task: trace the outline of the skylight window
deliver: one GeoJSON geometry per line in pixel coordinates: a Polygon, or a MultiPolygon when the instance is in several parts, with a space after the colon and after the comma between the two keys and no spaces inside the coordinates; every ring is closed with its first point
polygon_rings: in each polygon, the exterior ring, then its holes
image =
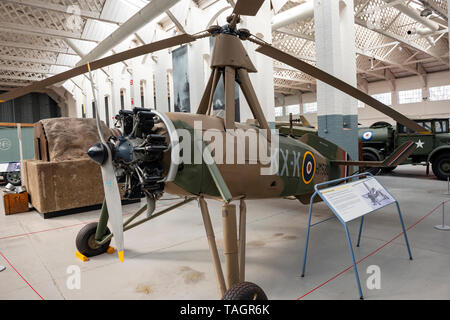
{"type": "Polygon", "coordinates": [[[414,103],[422,102],[422,89],[412,89],[414,90],[410,90],[400,91],[398,94],[399,100],[399,104],[403,104],[414,103]]]}
{"type": "Polygon", "coordinates": [[[450,85],[445,85],[447,86],[443,86],[433,87],[429,88],[429,100],[432,101],[450,100],[450,85]]]}
{"type": "Polygon", "coordinates": [[[293,115],[297,115],[300,114],[300,106],[298,105],[288,105],[290,106],[286,106],[286,114],[288,115],[292,113],[293,115]]]}
{"type": "Polygon", "coordinates": [[[314,102],[310,103],[306,103],[303,105],[304,109],[304,113],[313,113],[317,112],[317,102],[314,102]]]}
{"type": "Polygon", "coordinates": [[[386,105],[390,106],[392,103],[392,96],[390,92],[386,93],[384,93],[376,94],[372,95],[373,98],[377,100],[386,105]]]}

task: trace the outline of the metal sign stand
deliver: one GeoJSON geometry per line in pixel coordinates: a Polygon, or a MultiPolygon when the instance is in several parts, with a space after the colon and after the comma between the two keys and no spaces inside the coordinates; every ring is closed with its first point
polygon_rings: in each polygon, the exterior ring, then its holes
{"type": "MultiPolygon", "coordinates": [[[[361,177],[363,176],[368,177],[372,177],[378,181],[371,173],[363,173],[355,175],[318,184],[314,188],[315,191],[311,198],[309,208],[308,225],[307,229],[304,253],[303,265],[301,277],[304,277],[305,273],[310,231],[311,227],[336,217],[344,226],[351,256],[360,299],[364,299],[358,272],[357,265],[351,240],[347,223],[341,217],[334,209],[322,194],[319,188],[327,185],[338,184],[342,182],[361,177]],[[330,209],[334,213],[335,217],[331,217],[311,225],[312,211],[314,199],[316,195],[320,196],[325,203],[330,209]]],[[[400,208],[398,201],[393,197],[392,197],[395,201],[397,208],[403,232],[405,239],[410,260],[413,260],[409,243],[400,208]]],[[[364,216],[362,216],[359,230],[357,246],[359,247],[364,219],[364,216]]]]}
{"type": "Polygon", "coordinates": [[[450,177],[448,177],[447,180],[447,192],[443,194],[449,196],[450,196],[450,177]]]}
{"type": "Polygon", "coordinates": [[[450,226],[445,225],[445,202],[443,202],[442,205],[442,225],[437,225],[436,224],[435,229],[443,231],[450,231],[450,226]]]}

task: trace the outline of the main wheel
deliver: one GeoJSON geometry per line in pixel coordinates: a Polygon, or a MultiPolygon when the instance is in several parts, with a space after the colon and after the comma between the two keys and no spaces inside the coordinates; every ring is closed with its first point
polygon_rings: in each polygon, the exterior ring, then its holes
{"type": "Polygon", "coordinates": [[[8,172],[6,175],[6,180],[9,184],[10,183],[15,186],[19,186],[21,183],[21,179],[20,172],[8,172]]]}
{"type": "Polygon", "coordinates": [[[443,180],[447,180],[450,175],[450,155],[449,153],[445,153],[440,155],[435,158],[432,164],[432,168],[433,172],[438,179],[443,180]]]}
{"type": "Polygon", "coordinates": [[[226,292],[222,299],[223,300],[268,300],[266,295],[262,289],[254,283],[248,282],[242,282],[235,285],[226,292]]]}
{"type": "MultiPolygon", "coordinates": [[[[366,161],[379,161],[378,157],[374,154],[371,152],[363,152],[363,160],[366,161]]],[[[379,173],[380,169],[379,167],[367,167],[362,169],[362,172],[368,172],[372,174],[373,175],[375,175],[379,173]]]]}
{"type": "MultiPolygon", "coordinates": [[[[86,225],[80,230],[76,238],[76,246],[79,252],[88,257],[96,256],[105,253],[109,247],[111,240],[108,241],[102,245],[98,245],[95,240],[95,235],[97,228],[98,222],[94,222],[86,225]]],[[[106,227],[106,234],[110,234],[110,230],[106,227]]]]}

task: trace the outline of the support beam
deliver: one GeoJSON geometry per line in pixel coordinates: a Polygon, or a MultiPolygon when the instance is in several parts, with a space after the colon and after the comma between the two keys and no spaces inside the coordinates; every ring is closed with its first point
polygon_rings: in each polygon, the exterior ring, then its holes
{"type": "Polygon", "coordinates": [[[165,12],[170,19],[174,24],[179,32],[182,33],[186,33],[186,32],[183,26],[178,20],[171,12],[172,11],[168,10],[165,12]]]}
{"type": "Polygon", "coordinates": [[[417,0],[420,1],[424,6],[425,7],[431,9],[432,11],[440,16],[445,20],[448,21],[448,13],[441,7],[437,5],[431,1],[427,0],[417,0]]]}
{"type": "MultiPolygon", "coordinates": [[[[81,59],[85,56],[84,55],[80,49],[78,47],[73,41],[74,40],[68,39],[64,39],[64,41],[81,59]]],[[[105,68],[100,68],[101,71],[110,79],[111,79],[110,75],[103,69],[105,68]]]]}
{"type": "Polygon", "coordinates": [[[67,49],[57,47],[38,45],[40,44],[32,44],[17,42],[4,41],[0,41],[0,46],[16,48],[27,49],[53,52],[66,54],[71,55],[75,55],[77,54],[71,52],[67,49]]]}
{"type": "MultiPolygon", "coordinates": [[[[371,30],[378,33],[404,44],[416,50],[431,56],[436,59],[440,62],[448,66],[449,66],[449,62],[444,60],[436,53],[431,50],[427,50],[416,44],[409,41],[398,35],[386,30],[376,29],[371,29],[371,30]]],[[[359,18],[355,18],[355,23],[363,27],[368,28],[370,29],[368,25],[367,26],[367,22],[359,18]]]]}
{"type": "Polygon", "coordinates": [[[180,1],[181,0],[153,0],[134,15],[104,40],[96,46],[96,47],[77,63],[77,66],[83,65],[89,61],[93,61],[99,58],[115,47],[119,43],[126,39],[130,35],[149,23],[157,17],[180,1]]]}
{"type": "Polygon", "coordinates": [[[387,69],[386,69],[384,73],[385,73],[386,80],[387,80],[390,86],[391,92],[395,92],[396,90],[396,79],[391,70],[387,69]]]}
{"type": "Polygon", "coordinates": [[[306,1],[306,2],[291,8],[287,10],[280,13],[273,17],[272,22],[272,30],[277,30],[281,28],[285,27],[293,23],[311,18],[314,14],[314,2],[315,1],[311,0],[306,1]]]}
{"type": "Polygon", "coordinates": [[[44,77],[40,77],[32,76],[26,77],[28,76],[22,76],[8,75],[0,74],[0,79],[4,80],[8,79],[13,80],[30,81],[40,81],[44,79],[46,78],[44,77]]]}
{"type": "Polygon", "coordinates": [[[47,59],[41,59],[31,58],[19,56],[4,55],[0,55],[0,59],[3,60],[15,61],[20,62],[25,62],[43,64],[57,66],[69,67],[73,67],[73,65],[71,64],[58,63],[54,61],[47,59]]]}
{"type": "Polygon", "coordinates": [[[22,72],[32,73],[49,74],[56,74],[51,72],[49,70],[37,68],[35,69],[24,68],[12,66],[4,65],[0,65],[0,71],[22,72]]]}
{"type": "MultiPolygon", "coordinates": [[[[69,14],[68,10],[68,6],[60,5],[52,3],[48,1],[34,0],[3,0],[6,2],[30,7],[35,8],[47,10],[56,12],[61,13],[69,14]]],[[[119,25],[120,21],[101,18],[101,12],[95,11],[89,11],[80,9],[80,17],[84,19],[90,19],[97,20],[103,22],[119,25]]]]}
{"type": "Polygon", "coordinates": [[[298,38],[310,41],[314,41],[314,37],[309,35],[306,35],[296,31],[288,29],[289,28],[281,28],[276,30],[276,32],[282,33],[288,35],[298,38]]]}
{"type": "MultiPolygon", "coordinates": [[[[438,60],[442,63],[449,65],[449,63],[441,58],[440,55],[432,50],[423,48],[414,43],[395,34],[389,31],[385,30],[381,30],[370,28],[372,30],[392,39],[409,46],[414,49],[420,51],[433,57],[438,60]]],[[[282,33],[299,38],[310,41],[314,41],[314,37],[307,35],[302,34],[296,31],[291,30],[287,28],[283,24],[275,26],[274,31],[282,33]]],[[[438,24],[428,19],[420,17],[420,15],[416,14],[419,16],[421,24],[432,26],[434,30],[438,24]]],[[[355,23],[366,28],[369,28],[367,22],[358,17],[358,13],[355,16],[355,23]]],[[[384,0],[389,3],[385,6],[394,6],[399,5],[399,2],[396,0],[384,0]]],[[[289,10],[291,10],[303,6],[301,5],[289,10]]],[[[275,21],[278,19],[276,15],[273,20],[275,21]]],[[[365,6],[370,2],[368,0],[365,6]]],[[[281,15],[282,13],[278,14],[281,15]]]]}
{"type": "Polygon", "coordinates": [[[357,83],[360,88],[366,93],[368,93],[368,89],[369,83],[366,78],[364,78],[361,74],[357,74],[357,83]]]}
{"type": "Polygon", "coordinates": [[[282,80],[291,81],[297,82],[303,84],[311,84],[315,83],[314,80],[309,80],[303,79],[293,78],[282,76],[274,75],[274,79],[282,80]]]}
{"type": "Polygon", "coordinates": [[[396,0],[384,0],[385,2],[389,4],[389,3],[393,4],[393,7],[397,9],[399,11],[421,24],[425,27],[429,29],[429,30],[436,31],[439,29],[439,24],[425,17],[423,17],[414,9],[403,3],[398,3],[398,1],[396,0]]]}
{"type": "MultiPolygon", "coordinates": [[[[418,74],[418,72],[415,68],[406,66],[399,62],[394,61],[390,60],[385,57],[378,56],[365,51],[359,50],[361,49],[356,49],[357,54],[378,60],[378,61],[388,65],[397,67],[409,72],[413,73],[418,74]]],[[[369,71],[373,71],[375,68],[374,69],[369,71]]]]}
{"type": "Polygon", "coordinates": [[[0,86],[10,86],[21,87],[29,85],[27,83],[23,83],[11,82],[0,81],[0,86]]]}
{"type": "Polygon", "coordinates": [[[93,42],[98,42],[94,40],[82,38],[81,33],[45,28],[33,26],[24,25],[16,23],[0,22],[0,31],[6,32],[10,32],[19,34],[32,35],[49,36],[58,38],[62,39],[67,38],[93,42]]]}

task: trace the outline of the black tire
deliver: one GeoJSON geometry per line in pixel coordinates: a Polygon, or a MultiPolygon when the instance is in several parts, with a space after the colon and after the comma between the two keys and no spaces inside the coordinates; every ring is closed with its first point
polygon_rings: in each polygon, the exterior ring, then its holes
{"type": "Polygon", "coordinates": [[[382,173],[390,173],[396,169],[398,167],[396,166],[392,167],[384,168],[381,169],[382,173]]]}
{"type": "Polygon", "coordinates": [[[268,300],[267,296],[261,288],[255,284],[250,282],[242,282],[235,285],[226,292],[222,299],[223,300],[253,300],[257,301],[262,300],[268,300]]]}
{"type": "MultiPolygon", "coordinates": [[[[77,235],[76,240],[76,246],[79,252],[83,254],[84,256],[89,257],[96,256],[105,253],[109,247],[111,240],[108,241],[104,244],[100,246],[95,243],[95,235],[97,228],[98,222],[94,222],[86,225],[81,229],[77,235]]],[[[106,227],[106,234],[110,234],[110,230],[106,227]]]]}
{"type": "Polygon", "coordinates": [[[450,155],[449,153],[446,153],[439,155],[433,160],[432,167],[433,172],[436,177],[440,180],[444,180],[446,181],[450,175],[450,155]]]}
{"type": "MultiPolygon", "coordinates": [[[[379,161],[378,157],[374,154],[371,152],[363,152],[363,161],[379,161]]],[[[379,167],[367,167],[360,170],[363,172],[368,172],[374,175],[376,175],[379,173],[380,169],[379,167]]]]}
{"type": "Polygon", "coordinates": [[[21,184],[21,179],[20,172],[10,172],[6,173],[6,180],[9,184],[10,183],[15,186],[20,186],[21,184]]]}

